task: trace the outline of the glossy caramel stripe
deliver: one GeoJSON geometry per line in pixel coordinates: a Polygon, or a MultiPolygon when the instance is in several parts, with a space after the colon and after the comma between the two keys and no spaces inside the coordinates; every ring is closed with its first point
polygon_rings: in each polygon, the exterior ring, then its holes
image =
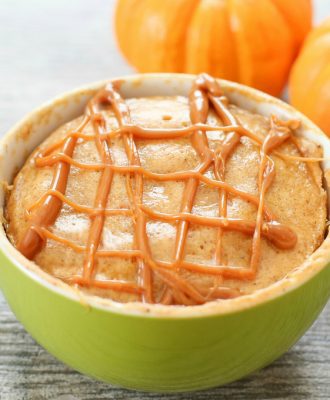
{"type": "MultiPolygon", "coordinates": [[[[204,81],[203,74],[197,78],[194,84],[189,95],[190,119],[193,124],[205,124],[208,116],[209,106],[207,95],[203,87],[204,81]]],[[[208,141],[205,132],[200,130],[193,133],[191,140],[192,145],[201,159],[201,163],[199,168],[196,168],[200,174],[204,174],[213,161],[213,157],[208,145],[208,141]]],[[[198,179],[192,177],[187,180],[182,198],[181,209],[181,213],[191,213],[196,193],[199,183],[198,179]]],[[[175,244],[175,251],[174,256],[175,262],[179,267],[183,257],[185,244],[189,225],[188,221],[179,221],[177,229],[175,244]]]]}
{"type": "MultiPolygon", "coordinates": [[[[135,217],[133,221],[135,226],[134,233],[134,242],[142,253],[150,254],[149,243],[148,245],[146,230],[146,221],[145,216],[140,209],[138,205],[142,203],[143,193],[143,179],[141,174],[134,174],[135,182],[135,191],[133,190],[130,179],[130,175],[127,176],[128,182],[128,194],[131,199],[133,213],[135,217]]],[[[130,124],[131,122],[130,113],[127,105],[118,92],[115,91],[111,84],[105,89],[109,101],[113,106],[116,117],[120,128],[125,124],[130,124]]],[[[154,299],[152,287],[152,274],[150,266],[141,259],[137,259],[140,282],[144,290],[142,294],[142,300],[150,303],[154,302],[154,299]]],[[[129,164],[132,165],[141,167],[140,161],[137,149],[131,133],[129,131],[122,134],[122,138],[129,164]]]]}
{"type": "Polygon", "coordinates": [[[256,273],[260,262],[261,233],[263,220],[263,211],[265,200],[265,196],[267,191],[271,185],[275,176],[275,165],[273,160],[268,157],[272,150],[279,146],[291,137],[289,128],[285,127],[278,127],[275,122],[275,120],[272,116],[271,121],[271,128],[265,138],[260,150],[260,158],[261,156],[259,171],[258,182],[259,194],[260,198],[257,213],[255,230],[254,232],[252,246],[252,252],[250,264],[251,269],[256,273]]]}
{"type": "MultiPolygon", "coordinates": [[[[32,260],[40,250],[44,244],[44,240],[33,227],[50,226],[54,223],[62,207],[62,201],[56,197],[50,194],[44,201],[35,214],[32,216],[29,227],[17,245],[17,249],[26,257],[32,260]]],[[[70,164],[63,162],[59,162],[56,167],[52,183],[51,184],[51,188],[63,194],[65,193],[68,178],[70,170],[70,164]]],[[[72,136],[65,140],[62,151],[64,155],[71,157],[74,151],[77,139],[76,137],[72,136]]],[[[78,131],[83,130],[89,121],[89,117],[85,115],[82,121],[76,130],[78,131]]]]}
{"type": "MultiPolygon", "coordinates": [[[[233,130],[228,133],[220,147],[215,153],[215,157],[214,170],[215,176],[218,180],[225,181],[225,176],[226,162],[239,143],[241,137],[237,131],[233,130]]],[[[209,97],[218,115],[225,125],[229,125],[238,126],[237,122],[233,115],[229,111],[225,104],[225,101],[221,98],[210,95],[209,97]]],[[[228,195],[226,190],[223,189],[219,191],[220,197],[219,212],[221,217],[227,217],[227,197],[228,195]]],[[[222,240],[223,230],[220,228],[218,232],[218,237],[215,256],[217,264],[225,262],[222,256],[222,240]]],[[[219,96],[222,95],[219,87],[219,96]]]]}
{"type": "Polygon", "coordinates": [[[105,217],[104,212],[110,191],[114,173],[112,169],[108,167],[112,164],[112,158],[109,144],[107,140],[101,140],[101,136],[106,127],[106,122],[101,113],[98,113],[98,95],[95,98],[91,100],[87,106],[87,114],[90,115],[95,135],[95,143],[105,167],[102,171],[98,186],[94,203],[94,208],[103,211],[97,215],[91,216],[91,223],[86,248],[83,272],[83,277],[88,284],[90,284],[94,274],[95,264],[95,254],[99,246],[104,225],[105,217]]]}
{"type": "Polygon", "coordinates": [[[32,210],[42,204],[45,199],[49,194],[56,197],[64,203],[68,205],[72,208],[76,210],[77,212],[84,213],[88,214],[92,216],[99,214],[103,214],[108,216],[121,215],[132,216],[132,211],[129,209],[120,208],[122,209],[111,209],[109,208],[99,209],[82,205],[79,204],[69,199],[64,195],[60,192],[52,189],[50,189],[42,196],[41,196],[39,200],[30,206],[27,210],[27,214],[30,215],[32,210]]]}
{"type": "MultiPolygon", "coordinates": [[[[187,212],[175,214],[169,214],[162,212],[156,212],[149,208],[141,205],[143,212],[153,219],[173,222],[178,221],[185,221],[197,224],[198,225],[212,227],[219,227],[225,230],[241,232],[242,233],[253,236],[257,225],[256,223],[247,221],[243,219],[222,217],[210,217],[197,215],[187,212]]],[[[290,229],[279,223],[274,221],[268,222],[261,223],[259,228],[261,235],[267,239],[280,249],[291,249],[296,243],[296,236],[290,229]],[[278,235],[280,231],[282,235],[278,235]]],[[[261,211],[263,207],[258,207],[261,211]]]]}
{"type": "MultiPolygon", "coordinates": [[[[193,86],[189,95],[190,119],[193,124],[206,124],[209,108],[206,92],[202,90],[199,80],[200,81],[204,80],[201,75],[193,85],[193,86]]],[[[208,145],[208,141],[205,132],[198,130],[193,133],[191,137],[191,143],[199,156],[202,162],[196,169],[202,174],[208,169],[212,161],[212,156],[208,145]]],[[[176,233],[174,255],[175,265],[178,269],[182,261],[188,231],[189,223],[187,220],[179,220],[177,226],[176,233]]],[[[193,206],[196,193],[199,183],[199,181],[193,177],[190,177],[185,184],[181,205],[181,213],[191,213],[193,206]]],[[[170,295],[166,291],[161,301],[167,303],[170,295]]],[[[171,292],[175,297],[175,292],[171,292]]]]}
{"type": "MultiPolygon", "coordinates": [[[[180,128],[165,128],[163,129],[142,127],[130,124],[125,124],[108,132],[104,132],[102,135],[103,140],[120,136],[125,133],[130,133],[134,138],[143,139],[149,139],[149,140],[162,138],[163,139],[176,139],[191,136],[194,132],[199,131],[205,132],[208,131],[216,131],[229,132],[234,131],[249,138],[259,144],[263,142],[262,138],[239,125],[217,126],[207,124],[197,123],[186,127],[180,128]]],[[[67,138],[72,137],[86,141],[94,141],[95,139],[93,135],[86,135],[81,132],[71,132],[62,139],[51,145],[45,150],[41,151],[39,154],[41,157],[49,154],[55,150],[61,147],[67,138]]]]}
{"type": "MultiPolygon", "coordinates": [[[[143,293],[143,289],[136,284],[132,282],[123,281],[117,280],[103,280],[93,279],[93,287],[101,289],[107,289],[112,290],[141,295],[143,293]]],[[[91,286],[83,277],[79,276],[73,276],[70,278],[61,277],[63,278],[59,278],[70,284],[77,284],[81,286],[91,286]]]]}

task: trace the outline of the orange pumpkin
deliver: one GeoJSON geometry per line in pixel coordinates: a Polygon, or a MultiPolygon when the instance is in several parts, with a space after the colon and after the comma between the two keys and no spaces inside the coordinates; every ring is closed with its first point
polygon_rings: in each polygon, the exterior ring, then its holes
{"type": "Polygon", "coordinates": [[[127,60],[141,72],[179,72],[198,73],[204,71],[213,75],[247,84],[275,95],[279,95],[287,79],[290,67],[306,34],[310,30],[312,13],[310,0],[118,0],[115,15],[115,27],[119,46],[127,60]]]}
{"type": "Polygon", "coordinates": [[[308,36],[302,50],[293,67],[290,75],[289,86],[289,96],[292,104],[308,116],[326,132],[330,137],[330,17],[311,32],[308,36]]]}

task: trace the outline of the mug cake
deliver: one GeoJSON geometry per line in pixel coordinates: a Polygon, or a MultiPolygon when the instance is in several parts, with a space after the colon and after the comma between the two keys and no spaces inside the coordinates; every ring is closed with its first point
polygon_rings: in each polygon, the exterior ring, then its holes
{"type": "Polygon", "coordinates": [[[230,103],[219,82],[203,73],[194,79],[188,96],[148,96],[125,99],[120,90],[121,81],[109,82],[87,104],[84,114],[58,128],[38,146],[17,174],[7,199],[5,214],[7,235],[16,248],[27,258],[34,261],[42,270],[87,294],[122,302],[140,302],[182,306],[199,305],[211,301],[223,301],[255,292],[283,279],[288,273],[301,265],[323,242],[326,228],[327,196],[322,184],[324,178],[319,162],[323,155],[320,146],[296,134],[300,120],[283,120],[276,115],[267,117],[230,103]]]}

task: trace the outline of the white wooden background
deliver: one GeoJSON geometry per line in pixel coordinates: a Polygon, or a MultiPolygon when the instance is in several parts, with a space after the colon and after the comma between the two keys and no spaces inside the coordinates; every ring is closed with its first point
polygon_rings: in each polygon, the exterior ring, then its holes
{"type": "MultiPolygon", "coordinates": [[[[131,69],[121,58],[116,48],[111,30],[114,0],[0,0],[0,135],[4,134],[17,120],[36,106],[62,92],[86,83],[130,73],[131,69]]],[[[0,400],[30,400],[57,399],[61,400],[128,399],[190,399],[194,400],[235,399],[288,399],[292,400],[311,399],[330,399],[330,304],[324,311],[316,323],[294,348],[272,365],[238,382],[219,388],[193,394],[171,395],[143,394],[116,388],[93,380],[79,374],[55,359],[33,341],[11,312],[0,292],[0,400]]],[[[316,21],[330,15],[330,0],[317,0],[316,21]]]]}

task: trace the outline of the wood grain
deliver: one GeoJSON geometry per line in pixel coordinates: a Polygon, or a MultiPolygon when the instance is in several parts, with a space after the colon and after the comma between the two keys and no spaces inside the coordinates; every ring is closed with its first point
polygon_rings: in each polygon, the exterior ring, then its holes
{"type": "MultiPolygon", "coordinates": [[[[0,130],[1,135],[26,113],[44,101],[62,92],[89,82],[130,73],[131,69],[118,54],[111,32],[111,16],[114,0],[46,0],[0,0],[0,130]]],[[[316,323],[294,348],[272,365],[238,382],[219,388],[193,394],[171,395],[143,394],[117,388],[93,380],[79,374],[55,359],[38,345],[26,332],[9,309],[4,299],[0,293],[0,400],[41,400],[48,399],[73,400],[116,399],[120,400],[157,399],[171,400],[178,399],[207,400],[222,399],[288,399],[292,400],[311,399],[330,399],[330,305],[328,305],[316,323]]],[[[330,3],[322,0],[317,1],[318,19],[330,14],[330,3]]]]}

